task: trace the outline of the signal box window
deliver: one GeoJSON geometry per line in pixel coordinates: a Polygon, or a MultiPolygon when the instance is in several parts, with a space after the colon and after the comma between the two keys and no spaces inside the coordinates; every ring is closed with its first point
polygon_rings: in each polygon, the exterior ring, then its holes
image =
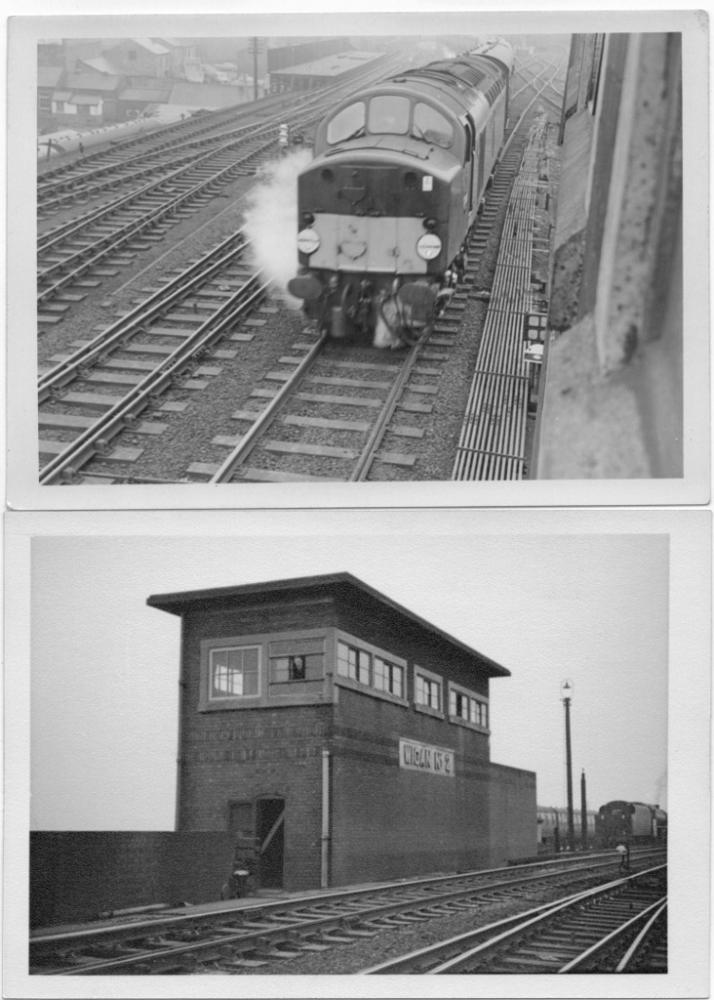
{"type": "Polygon", "coordinates": [[[284,683],[292,681],[300,681],[317,680],[323,678],[323,654],[299,654],[285,656],[271,657],[270,664],[270,677],[271,683],[284,683]]]}
{"type": "Polygon", "coordinates": [[[378,690],[386,691],[400,698],[404,696],[403,685],[403,668],[387,661],[377,656],[373,656],[373,681],[374,687],[378,690]]]}
{"type": "Polygon", "coordinates": [[[488,729],[488,703],[474,693],[467,690],[458,688],[449,684],[449,716],[451,721],[466,723],[484,729],[488,729]]]}
{"type": "Polygon", "coordinates": [[[268,677],[268,694],[270,698],[303,698],[311,696],[319,697],[323,694],[325,651],[324,635],[303,635],[287,639],[271,640],[268,645],[269,668],[268,677]]]}
{"type": "Polygon", "coordinates": [[[210,677],[210,700],[229,699],[259,696],[260,647],[248,647],[216,648],[211,650],[209,663],[210,677]]]}
{"type": "Polygon", "coordinates": [[[420,669],[415,670],[415,688],[414,692],[415,708],[422,710],[431,710],[438,713],[442,712],[442,682],[440,677],[420,669]]]}
{"type": "Polygon", "coordinates": [[[386,693],[401,700],[405,698],[404,666],[391,661],[372,651],[338,640],[337,649],[337,671],[339,675],[373,691],[386,693]]]}
{"type": "Polygon", "coordinates": [[[364,103],[358,102],[343,109],[328,123],[326,137],[328,143],[333,144],[360,137],[365,134],[365,126],[366,112],[364,103]]]}

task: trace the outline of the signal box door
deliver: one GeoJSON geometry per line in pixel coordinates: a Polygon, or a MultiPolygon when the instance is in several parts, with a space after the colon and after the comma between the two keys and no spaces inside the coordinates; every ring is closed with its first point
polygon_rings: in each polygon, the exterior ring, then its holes
{"type": "Polygon", "coordinates": [[[256,837],[258,845],[258,881],[261,886],[267,888],[280,888],[283,884],[284,850],[285,803],[283,798],[266,798],[256,801],[256,837]]]}

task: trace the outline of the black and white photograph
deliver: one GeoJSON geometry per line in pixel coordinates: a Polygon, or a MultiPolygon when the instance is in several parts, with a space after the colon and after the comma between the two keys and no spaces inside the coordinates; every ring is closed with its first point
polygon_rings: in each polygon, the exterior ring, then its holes
{"type": "Polygon", "coordinates": [[[712,643],[711,358],[711,47],[708,9],[483,8],[473,1],[404,0],[376,7],[219,1],[201,10],[181,0],[154,5],[29,0],[6,17],[6,275],[3,571],[3,996],[18,1000],[160,998],[624,998],[693,1000],[711,996],[712,643]]]}
{"type": "Polygon", "coordinates": [[[443,996],[550,996],[583,996],[699,996],[709,948],[708,898],[710,521],[706,513],[486,512],[456,509],[447,523],[431,511],[396,511],[296,513],[287,525],[284,512],[165,517],[163,512],[68,514],[15,515],[9,520],[8,555],[20,563],[9,623],[29,622],[29,634],[11,635],[9,696],[30,715],[10,722],[6,744],[9,807],[5,850],[17,921],[5,929],[15,972],[13,996],[74,996],[172,995],[236,996],[235,976],[250,976],[249,995],[415,995],[411,975],[441,975],[443,996]]]}
{"type": "Polygon", "coordinates": [[[11,227],[9,492],[16,507],[251,506],[387,501],[477,503],[595,502],[706,502],[709,458],[708,332],[706,15],[689,12],[486,14],[430,11],[395,14],[279,14],[268,16],[12,18],[9,37],[11,227]]]}

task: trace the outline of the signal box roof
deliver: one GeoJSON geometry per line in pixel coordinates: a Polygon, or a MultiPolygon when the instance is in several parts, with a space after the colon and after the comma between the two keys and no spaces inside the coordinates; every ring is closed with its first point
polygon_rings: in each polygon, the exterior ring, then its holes
{"type": "Polygon", "coordinates": [[[399,616],[403,617],[431,634],[478,659],[482,668],[488,676],[511,676],[509,670],[399,604],[349,573],[337,573],[218,588],[153,595],[146,600],[148,605],[173,614],[182,616],[191,610],[206,610],[211,604],[254,603],[251,599],[279,594],[303,594],[307,591],[316,591],[367,596],[383,605],[399,616]]]}

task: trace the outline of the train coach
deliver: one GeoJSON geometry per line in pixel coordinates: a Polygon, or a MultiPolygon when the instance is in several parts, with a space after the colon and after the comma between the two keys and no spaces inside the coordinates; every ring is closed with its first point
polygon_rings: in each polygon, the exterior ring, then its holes
{"type": "Polygon", "coordinates": [[[505,40],[495,40],[468,53],[396,75],[341,102],[317,127],[313,161],[298,176],[298,274],[287,283],[290,293],[304,302],[304,312],[332,337],[371,337],[377,347],[399,347],[409,343],[430,322],[440,295],[448,294],[465,266],[465,244],[504,142],[514,52],[505,40]]]}
{"type": "MultiPolygon", "coordinates": [[[[537,841],[539,853],[553,851],[567,844],[568,822],[568,810],[564,808],[537,806],[537,841]]],[[[582,846],[582,824],[581,813],[578,809],[573,812],[575,843],[576,848],[586,847],[594,842],[597,812],[592,811],[586,811],[586,835],[588,844],[582,846]]]]}
{"type": "Polygon", "coordinates": [[[596,833],[598,841],[603,847],[613,846],[622,841],[633,843],[647,843],[666,840],[667,832],[667,814],[657,805],[651,805],[639,802],[616,800],[602,805],[597,813],[596,833]]]}

